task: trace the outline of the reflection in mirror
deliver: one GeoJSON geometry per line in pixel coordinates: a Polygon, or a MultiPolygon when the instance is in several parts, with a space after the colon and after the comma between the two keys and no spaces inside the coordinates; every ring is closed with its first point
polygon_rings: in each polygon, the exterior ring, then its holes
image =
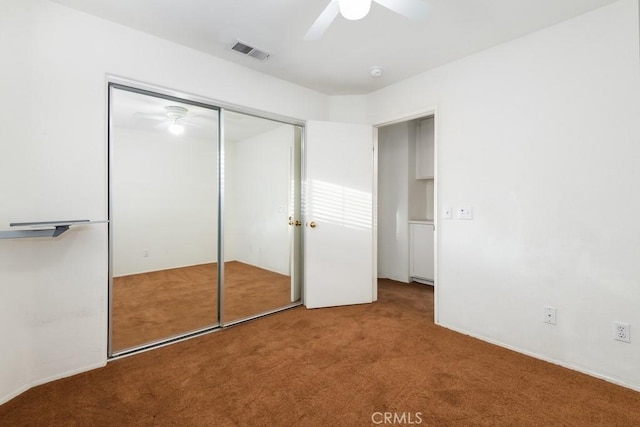
{"type": "Polygon", "coordinates": [[[218,188],[217,181],[218,111],[211,108],[112,87],[110,94],[110,219],[112,276],[111,297],[111,354],[210,327],[218,324],[217,244],[218,188]]]}
{"type": "Polygon", "coordinates": [[[300,301],[300,256],[301,230],[300,191],[301,127],[237,113],[225,111],[224,120],[225,139],[224,150],[225,186],[224,207],[224,256],[225,260],[223,322],[228,323],[285,307],[300,301]]]}

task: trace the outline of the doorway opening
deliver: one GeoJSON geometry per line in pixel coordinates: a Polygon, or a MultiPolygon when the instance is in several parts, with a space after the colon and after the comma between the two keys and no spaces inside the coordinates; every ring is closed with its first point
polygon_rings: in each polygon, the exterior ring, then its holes
{"type": "Polygon", "coordinates": [[[435,287],[436,275],[436,182],[436,112],[429,112],[419,116],[377,126],[377,172],[376,176],[377,192],[377,277],[404,283],[417,282],[435,287]]]}

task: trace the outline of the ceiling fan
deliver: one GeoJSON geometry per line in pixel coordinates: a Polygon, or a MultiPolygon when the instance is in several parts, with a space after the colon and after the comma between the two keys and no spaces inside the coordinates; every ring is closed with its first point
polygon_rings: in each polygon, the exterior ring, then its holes
{"type": "Polygon", "coordinates": [[[420,20],[426,17],[428,10],[428,6],[420,0],[331,0],[327,6],[308,30],[304,38],[306,40],[316,40],[320,38],[339,14],[349,20],[358,20],[364,18],[368,13],[371,7],[371,3],[374,2],[409,19],[420,20]]]}
{"type": "Polygon", "coordinates": [[[162,125],[166,126],[167,128],[172,134],[177,135],[184,133],[185,125],[190,126],[201,126],[193,119],[201,119],[210,120],[212,119],[204,115],[196,114],[191,113],[186,107],[175,105],[169,105],[164,107],[165,113],[163,114],[137,112],[133,115],[138,118],[148,119],[162,121],[162,125]]]}

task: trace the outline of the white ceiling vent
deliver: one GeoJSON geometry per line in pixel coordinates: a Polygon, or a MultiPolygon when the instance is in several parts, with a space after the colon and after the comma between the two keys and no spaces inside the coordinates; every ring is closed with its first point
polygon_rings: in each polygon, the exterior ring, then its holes
{"type": "Polygon", "coordinates": [[[243,55],[249,56],[264,62],[266,60],[270,57],[270,54],[248,45],[244,42],[236,41],[231,47],[232,50],[243,55]]]}

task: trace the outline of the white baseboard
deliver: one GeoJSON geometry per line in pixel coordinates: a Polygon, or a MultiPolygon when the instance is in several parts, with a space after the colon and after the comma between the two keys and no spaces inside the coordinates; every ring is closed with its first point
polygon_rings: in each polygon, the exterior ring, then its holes
{"type": "Polygon", "coordinates": [[[568,363],[547,357],[534,352],[529,351],[491,339],[486,338],[486,337],[453,327],[447,326],[436,322],[437,325],[451,330],[480,340],[518,353],[522,354],[556,365],[594,377],[632,390],[640,392],[640,386],[628,383],[617,378],[611,377],[601,373],[593,371],[587,368],[570,365],[568,363]]]}
{"type": "Polygon", "coordinates": [[[80,368],[68,371],[48,377],[31,382],[31,384],[23,386],[12,392],[0,398],[0,405],[5,403],[32,388],[40,385],[60,379],[72,376],[81,373],[106,366],[106,359],[105,361],[95,364],[90,365],[80,368]]]}
{"type": "Polygon", "coordinates": [[[28,386],[24,386],[0,398],[0,405],[1,405],[9,401],[28,390],[32,387],[28,386]]]}

